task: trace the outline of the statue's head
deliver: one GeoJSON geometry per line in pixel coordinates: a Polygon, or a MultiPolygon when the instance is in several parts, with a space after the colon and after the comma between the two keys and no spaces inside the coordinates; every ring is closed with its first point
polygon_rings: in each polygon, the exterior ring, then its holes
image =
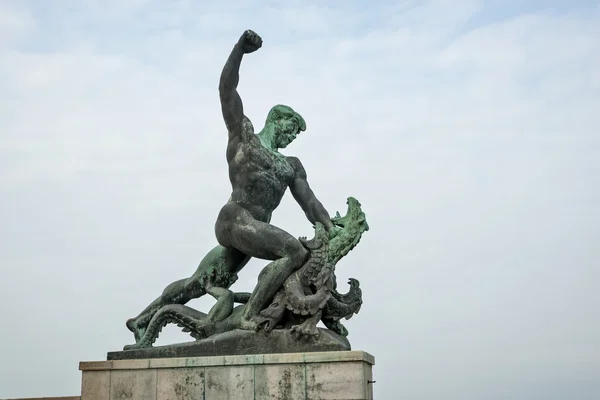
{"type": "Polygon", "coordinates": [[[292,142],[300,132],[306,130],[306,125],[304,119],[289,106],[281,105],[275,105],[269,112],[266,121],[266,125],[272,127],[275,134],[275,144],[277,148],[284,148],[292,142]]]}

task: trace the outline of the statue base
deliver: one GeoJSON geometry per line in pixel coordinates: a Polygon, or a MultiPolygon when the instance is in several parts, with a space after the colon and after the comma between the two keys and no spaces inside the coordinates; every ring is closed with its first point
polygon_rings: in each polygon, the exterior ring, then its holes
{"type": "Polygon", "coordinates": [[[263,331],[256,332],[244,330],[233,330],[204,339],[196,341],[139,349],[110,352],[107,355],[107,360],[119,360],[180,357],[214,356],[244,354],[296,353],[334,351],[350,351],[351,347],[347,339],[328,329],[318,328],[320,333],[318,339],[306,340],[297,340],[288,329],[276,329],[267,334],[263,331]]]}
{"type": "Polygon", "coordinates": [[[372,370],[374,359],[372,355],[361,351],[335,351],[331,352],[315,352],[202,357],[156,358],[91,362],[81,362],[79,368],[82,372],[82,400],[105,400],[121,398],[151,400],[180,399],[274,399],[373,399],[372,370]]]}

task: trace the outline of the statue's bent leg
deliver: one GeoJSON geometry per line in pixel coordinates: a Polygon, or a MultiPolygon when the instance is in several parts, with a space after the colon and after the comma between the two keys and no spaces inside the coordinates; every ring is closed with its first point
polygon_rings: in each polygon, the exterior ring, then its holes
{"type": "Polygon", "coordinates": [[[221,321],[226,318],[232,313],[234,304],[234,293],[228,289],[217,287],[209,286],[206,291],[217,300],[216,304],[212,307],[208,314],[207,318],[207,322],[212,322],[221,321]]]}
{"type": "Polygon", "coordinates": [[[129,330],[133,332],[136,342],[140,340],[143,335],[148,324],[157,311],[166,305],[175,304],[184,304],[194,298],[200,297],[206,293],[199,284],[195,284],[188,278],[181,279],[170,284],[164,289],[163,293],[142,311],[137,317],[129,319],[126,324],[129,330]]]}
{"type": "Polygon", "coordinates": [[[232,247],[225,247],[221,245],[217,245],[203,258],[195,272],[190,279],[193,281],[201,281],[205,278],[205,274],[210,272],[214,273],[218,276],[222,276],[226,274],[236,274],[247,264],[251,257],[232,247]]]}
{"type": "Polygon", "coordinates": [[[244,253],[261,259],[274,260],[263,269],[259,276],[258,282],[246,305],[242,316],[241,327],[245,329],[256,329],[257,325],[255,319],[259,313],[274,296],[288,276],[302,265],[308,256],[308,250],[302,245],[300,241],[276,226],[254,219],[247,210],[236,204],[230,203],[221,210],[216,226],[217,238],[221,244],[234,247],[244,253]]]}
{"type": "Polygon", "coordinates": [[[233,294],[234,298],[234,302],[237,303],[245,304],[248,302],[251,295],[251,293],[243,292],[234,292],[233,294]]]}
{"type": "Polygon", "coordinates": [[[217,274],[230,272],[234,274],[242,268],[248,261],[249,257],[235,249],[221,246],[216,246],[201,261],[196,271],[192,277],[173,282],[164,289],[163,293],[141,312],[137,317],[129,319],[126,324],[129,330],[133,332],[137,343],[144,334],[145,330],[155,313],[165,305],[178,304],[184,304],[193,299],[198,298],[207,293],[202,281],[207,273],[217,273],[217,274]]]}

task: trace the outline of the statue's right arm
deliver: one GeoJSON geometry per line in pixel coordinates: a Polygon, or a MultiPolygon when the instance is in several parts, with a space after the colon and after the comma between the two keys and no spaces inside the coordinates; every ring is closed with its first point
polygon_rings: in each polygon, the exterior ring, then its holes
{"type": "Polygon", "coordinates": [[[222,71],[219,86],[219,93],[223,117],[227,128],[229,132],[230,139],[234,136],[240,135],[242,130],[243,112],[243,105],[237,89],[239,78],[239,70],[242,58],[244,53],[239,41],[234,47],[222,71]]]}
{"type": "Polygon", "coordinates": [[[246,30],[232,50],[222,71],[219,84],[219,92],[223,117],[231,139],[242,135],[242,126],[244,118],[243,105],[237,89],[239,81],[239,71],[243,55],[257,50],[262,44],[262,38],[252,31],[246,30]]]}

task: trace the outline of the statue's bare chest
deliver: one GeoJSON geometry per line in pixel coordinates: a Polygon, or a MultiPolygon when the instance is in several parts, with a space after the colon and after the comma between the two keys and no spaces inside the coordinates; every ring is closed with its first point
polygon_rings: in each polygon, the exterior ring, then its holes
{"type": "Polygon", "coordinates": [[[235,165],[238,171],[245,171],[253,175],[257,173],[267,178],[279,180],[282,183],[288,184],[293,178],[295,174],[294,170],[287,160],[285,156],[274,152],[264,147],[258,143],[247,143],[237,147],[233,159],[235,165]]]}

